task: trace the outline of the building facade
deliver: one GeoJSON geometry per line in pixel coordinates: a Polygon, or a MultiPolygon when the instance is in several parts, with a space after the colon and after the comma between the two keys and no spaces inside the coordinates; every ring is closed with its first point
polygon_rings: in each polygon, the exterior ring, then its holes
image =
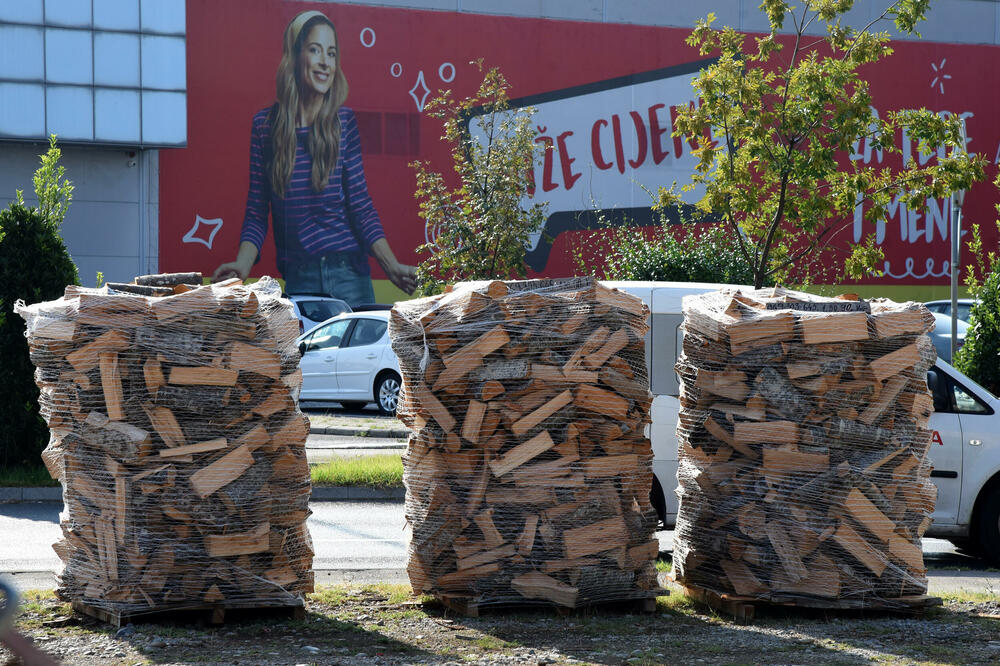
{"type": "MultiPolygon", "coordinates": [[[[251,118],[274,99],[274,80],[284,25],[299,11],[318,8],[334,20],[351,89],[347,104],[357,117],[368,187],[390,244],[404,264],[419,261],[416,246],[435,240],[416,215],[411,160],[428,159],[440,170],[447,169],[447,149],[438,140],[440,126],[423,112],[428,97],[442,87],[467,95],[478,85],[473,59],[499,66],[512,82],[512,95],[535,107],[539,141],[557,148],[537,170],[538,197],[550,201],[548,226],[532,242],[531,265],[537,275],[567,275],[574,270],[569,258],[575,231],[586,227],[587,210],[614,210],[641,224],[650,186],[685,181],[692,161],[681,142],[669,139],[670,107],[691,102],[690,81],[704,61],[682,42],[693,23],[707,11],[690,3],[637,0],[412,0],[353,2],[290,2],[286,0],[22,0],[0,4],[0,204],[6,204],[20,188],[30,200],[31,177],[49,134],[57,133],[68,174],[77,188],[62,231],[85,284],[93,284],[98,270],[109,280],[127,280],[139,273],[197,270],[207,273],[236,254],[247,191],[251,118]]],[[[1000,149],[995,60],[1000,53],[1000,2],[989,0],[935,0],[919,41],[899,40],[897,54],[871,72],[878,110],[921,106],[966,118],[971,149],[995,161],[1000,149]]],[[[895,207],[892,219],[869,231],[856,224],[853,241],[874,232],[887,253],[887,275],[869,285],[891,295],[930,299],[945,290],[949,218],[948,202],[934,202],[925,215],[895,207]]],[[[749,32],[763,32],[767,25],[756,0],[713,0],[717,23],[749,32]]],[[[971,191],[967,216],[990,234],[996,191],[984,184],[971,191]]],[[[847,18],[855,26],[875,20],[886,2],[859,1],[847,18]]],[[[276,273],[273,240],[267,240],[254,274],[276,273]]],[[[373,263],[373,276],[380,301],[398,297],[373,263]]],[[[874,161],[882,158],[861,144],[856,151],[874,161]]]]}

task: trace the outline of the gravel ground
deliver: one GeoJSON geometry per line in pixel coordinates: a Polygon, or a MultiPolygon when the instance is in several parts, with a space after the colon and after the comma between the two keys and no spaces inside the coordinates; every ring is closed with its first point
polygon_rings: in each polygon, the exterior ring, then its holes
{"type": "MultiPolygon", "coordinates": [[[[488,614],[480,618],[459,617],[428,599],[410,599],[407,586],[382,585],[366,587],[324,587],[308,599],[305,621],[271,619],[236,623],[217,628],[194,625],[136,624],[119,630],[71,613],[67,605],[40,593],[24,605],[15,628],[64,664],[511,664],[870,664],[1000,664],[1000,600],[986,596],[946,599],[944,607],[930,610],[923,618],[812,613],[772,615],[744,626],[697,607],[679,593],[660,598],[656,614],[638,615],[606,610],[561,616],[550,610],[488,614]]],[[[0,664],[18,663],[0,647],[0,664]]]]}

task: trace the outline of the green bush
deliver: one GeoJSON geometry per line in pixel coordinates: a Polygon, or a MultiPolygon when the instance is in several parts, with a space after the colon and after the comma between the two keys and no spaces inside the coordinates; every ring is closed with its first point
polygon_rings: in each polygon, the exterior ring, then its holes
{"type": "MultiPolygon", "coordinates": [[[[0,431],[0,467],[39,465],[40,455],[48,440],[48,428],[39,413],[37,387],[34,381],[34,367],[30,360],[23,319],[13,313],[14,302],[21,298],[28,304],[60,298],[67,284],[79,284],[78,272],[59,233],[59,224],[65,213],[65,205],[60,211],[49,208],[50,216],[24,205],[18,192],[18,200],[0,212],[0,414],[4,420],[0,431]]],[[[59,200],[69,203],[68,181],[60,185],[65,196],[55,197],[50,190],[39,198],[44,202],[59,200]]],[[[42,174],[58,160],[58,153],[53,160],[52,149],[43,159],[42,174]]]]}
{"type": "Polygon", "coordinates": [[[956,368],[995,394],[1000,394],[1000,334],[1000,265],[993,261],[992,270],[977,291],[978,300],[973,305],[970,312],[970,329],[967,333],[964,344],[956,354],[954,362],[956,368]]]}
{"type": "Polygon", "coordinates": [[[754,284],[754,273],[727,231],[720,225],[705,224],[688,226],[685,233],[677,239],[669,226],[663,225],[654,230],[651,238],[634,228],[619,228],[614,234],[609,252],[605,259],[605,275],[607,279],[624,280],[642,280],[739,284],[754,284]]]}

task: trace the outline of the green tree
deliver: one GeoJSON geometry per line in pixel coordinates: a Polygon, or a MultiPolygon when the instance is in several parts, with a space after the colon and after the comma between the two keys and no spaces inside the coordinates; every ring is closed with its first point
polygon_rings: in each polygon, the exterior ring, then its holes
{"type": "MultiPolygon", "coordinates": [[[[881,118],[873,111],[868,83],[859,76],[858,69],[892,54],[888,32],[875,32],[875,25],[892,21],[904,34],[916,34],[916,24],[924,18],[930,0],[897,0],[867,26],[857,29],[841,24],[842,15],[852,8],[853,0],[806,0],[796,5],[780,0],[764,0],[759,7],[766,13],[771,29],[770,34],[752,39],[729,28],[713,29],[714,14],[699,22],[686,42],[705,55],[717,55],[717,61],[703,70],[693,83],[700,103],[680,111],[674,134],[689,139],[698,162],[687,189],[705,188],[697,207],[722,221],[753,272],[755,287],[769,280],[808,279],[808,262],[819,257],[839,231],[852,224],[855,206],[864,203],[866,220],[885,219],[888,207],[897,197],[911,210],[924,210],[928,198],[945,198],[984,177],[984,159],[966,154],[959,118],[941,116],[924,109],[887,112],[881,118]],[[874,167],[850,156],[853,148],[863,139],[873,150],[899,154],[897,135],[915,141],[922,155],[944,146],[944,156],[919,167],[913,159],[900,167],[874,167]],[[788,37],[778,35],[788,22],[792,28],[788,37]],[[806,33],[825,26],[823,37],[806,33]]],[[[882,254],[871,235],[866,243],[854,246],[844,268],[855,279],[873,271],[882,254]]],[[[660,190],[660,205],[675,205],[680,198],[673,188],[660,190]]]]}
{"type": "Polygon", "coordinates": [[[0,413],[5,421],[0,431],[0,466],[40,464],[40,454],[48,440],[48,428],[39,413],[38,398],[39,392],[34,380],[34,368],[30,359],[23,319],[12,312],[15,301],[21,298],[29,304],[59,298],[67,284],[79,284],[77,269],[71,258],[59,233],[59,228],[70,202],[72,187],[68,180],[63,180],[64,170],[58,165],[59,153],[53,137],[49,150],[42,158],[42,164],[35,176],[36,194],[40,203],[38,208],[25,207],[21,192],[17,192],[16,201],[0,212],[0,413]]]}
{"type": "Polygon", "coordinates": [[[535,132],[531,123],[532,109],[511,109],[507,93],[509,84],[497,68],[485,72],[483,81],[475,95],[457,101],[450,91],[443,91],[426,106],[428,114],[443,121],[443,139],[450,144],[452,167],[458,183],[452,187],[445,175],[432,169],[429,163],[417,161],[411,164],[416,173],[416,197],[419,203],[419,212],[433,241],[417,248],[418,254],[428,255],[417,267],[418,294],[426,295],[439,291],[445,283],[464,280],[522,277],[526,274],[527,244],[531,233],[540,228],[545,218],[545,205],[537,203],[525,206],[524,200],[530,198],[533,168],[539,151],[534,142],[535,132]]]}
{"type": "MultiPolygon", "coordinates": [[[[1000,257],[994,249],[987,251],[984,247],[979,225],[973,224],[972,237],[967,246],[975,262],[967,266],[965,282],[970,296],[975,300],[970,311],[970,329],[967,333],[963,346],[957,351],[953,361],[956,368],[995,394],[1000,394],[1000,257]]],[[[993,183],[1000,189],[1000,175],[993,183]]],[[[1000,219],[997,219],[997,230],[1000,235],[1000,219]]],[[[1000,214],[1000,204],[996,209],[1000,214]]]]}

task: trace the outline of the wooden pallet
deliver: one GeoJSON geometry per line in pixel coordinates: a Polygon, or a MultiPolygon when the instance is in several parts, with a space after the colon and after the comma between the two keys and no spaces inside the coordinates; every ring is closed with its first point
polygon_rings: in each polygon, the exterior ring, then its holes
{"type": "Polygon", "coordinates": [[[853,611],[915,615],[921,615],[927,608],[942,605],[942,598],[925,595],[913,595],[887,599],[869,597],[854,599],[827,599],[800,597],[763,599],[728,593],[719,593],[702,588],[676,583],[689,598],[718,612],[724,613],[739,621],[750,621],[759,613],[801,609],[848,612],[853,611]]]}
{"type": "Polygon", "coordinates": [[[479,617],[481,613],[506,613],[545,610],[550,609],[563,616],[580,613],[602,611],[625,614],[647,614],[656,612],[656,596],[666,596],[670,594],[667,589],[648,590],[651,597],[586,604],[574,607],[562,606],[541,600],[526,600],[522,602],[496,603],[484,603],[470,597],[446,596],[435,596],[435,599],[452,612],[467,617],[479,617]]]}
{"type": "Polygon", "coordinates": [[[173,622],[186,624],[195,623],[214,625],[221,625],[227,622],[265,617],[285,617],[297,620],[305,619],[305,608],[303,599],[283,604],[279,603],[271,604],[249,603],[203,604],[173,607],[154,610],[134,611],[118,609],[107,609],[93,606],[82,601],[72,601],[72,608],[79,613],[89,616],[118,627],[131,623],[158,623],[173,622]]]}

